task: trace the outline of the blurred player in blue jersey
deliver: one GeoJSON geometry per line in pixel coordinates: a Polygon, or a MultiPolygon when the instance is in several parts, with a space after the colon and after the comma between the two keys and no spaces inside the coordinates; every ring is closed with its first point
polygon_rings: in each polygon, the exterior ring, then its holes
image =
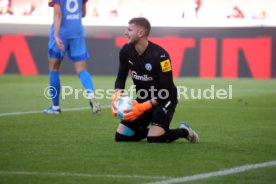
{"type": "Polygon", "coordinates": [[[50,93],[52,100],[52,104],[50,108],[44,110],[45,113],[50,114],[60,114],[61,112],[59,101],[60,91],[60,76],[59,72],[60,66],[66,52],[69,58],[69,59],[73,61],[75,69],[85,89],[93,112],[96,113],[100,112],[100,104],[96,101],[94,93],[94,86],[90,74],[86,68],[86,61],[88,60],[89,56],[86,45],[85,38],[85,34],[84,29],[82,23],[82,19],[86,14],[86,2],[89,0],[49,0],[49,6],[54,8],[53,24],[51,27],[50,36],[48,46],[48,52],[49,70],[50,68],[49,77],[49,81],[51,89],[50,93]]]}

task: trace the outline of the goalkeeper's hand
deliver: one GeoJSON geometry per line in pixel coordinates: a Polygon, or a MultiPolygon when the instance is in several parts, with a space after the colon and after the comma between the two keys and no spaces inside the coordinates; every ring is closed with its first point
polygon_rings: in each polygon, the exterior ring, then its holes
{"type": "Polygon", "coordinates": [[[116,90],[114,94],[113,95],[111,105],[111,110],[112,116],[116,117],[117,115],[117,109],[116,102],[119,101],[117,100],[121,98],[122,94],[120,90],[116,90]]]}
{"type": "Polygon", "coordinates": [[[125,120],[129,121],[133,121],[139,117],[140,115],[146,111],[150,110],[153,106],[154,105],[151,100],[148,100],[148,101],[141,103],[136,102],[138,101],[133,101],[131,102],[133,106],[133,107],[134,108],[125,110],[125,112],[124,116],[125,120]]]}

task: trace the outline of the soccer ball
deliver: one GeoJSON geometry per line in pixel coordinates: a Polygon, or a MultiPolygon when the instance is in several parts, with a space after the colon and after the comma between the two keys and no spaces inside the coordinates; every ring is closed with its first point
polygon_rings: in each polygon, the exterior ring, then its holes
{"type": "Polygon", "coordinates": [[[117,111],[117,117],[122,120],[125,120],[124,115],[124,111],[127,109],[132,109],[133,107],[130,102],[134,100],[133,98],[129,97],[122,97],[118,99],[116,103],[117,111]]]}

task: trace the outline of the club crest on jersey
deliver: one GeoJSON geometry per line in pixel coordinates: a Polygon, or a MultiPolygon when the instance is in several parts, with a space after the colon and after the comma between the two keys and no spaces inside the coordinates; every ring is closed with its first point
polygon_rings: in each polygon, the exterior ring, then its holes
{"type": "Polygon", "coordinates": [[[145,65],[145,69],[148,71],[151,71],[152,69],[152,65],[150,63],[146,63],[145,65]]]}
{"type": "Polygon", "coordinates": [[[172,70],[171,64],[169,59],[165,60],[160,63],[163,74],[165,72],[168,72],[172,70]]]}

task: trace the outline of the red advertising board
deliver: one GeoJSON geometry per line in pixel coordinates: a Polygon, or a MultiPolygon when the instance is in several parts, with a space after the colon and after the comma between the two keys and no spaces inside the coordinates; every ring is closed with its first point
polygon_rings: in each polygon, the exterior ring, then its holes
{"type": "MultiPolygon", "coordinates": [[[[216,35],[216,28],[209,29],[197,28],[193,29],[201,29],[197,34],[193,33],[188,34],[184,32],[182,37],[181,34],[174,36],[166,35],[164,29],[161,33],[157,31],[153,35],[150,40],[164,47],[170,54],[173,66],[173,71],[174,77],[185,76],[208,78],[213,78],[217,77],[226,78],[230,78],[251,77],[257,79],[267,79],[276,77],[275,67],[276,65],[276,55],[275,28],[265,28],[266,30],[258,29],[250,29],[249,35],[245,33],[249,30],[240,27],[239,31],[233,31],[229,34],[225,29],[221,30],[216,35]],[[271,31],[266,29],[274,29],[271,31]]],[[[0,38],[0,74],[11,73],[18,73],[24,75],[32,75],[45,74],[48,72],[47,59],[47,36],[3,35],[0,38]]],[[[87,43],[92,61],[88,64],[91,68],[93,74],[98,75],[115,75],[117,71],[118,59],[118,55],[119,49],[128,41],[123,36],[112,35],[109,37],[87,37],[87,43]]],[[[73,69],[66,67],[63,72],[67,74],[74,73],[73,69]]]]}

